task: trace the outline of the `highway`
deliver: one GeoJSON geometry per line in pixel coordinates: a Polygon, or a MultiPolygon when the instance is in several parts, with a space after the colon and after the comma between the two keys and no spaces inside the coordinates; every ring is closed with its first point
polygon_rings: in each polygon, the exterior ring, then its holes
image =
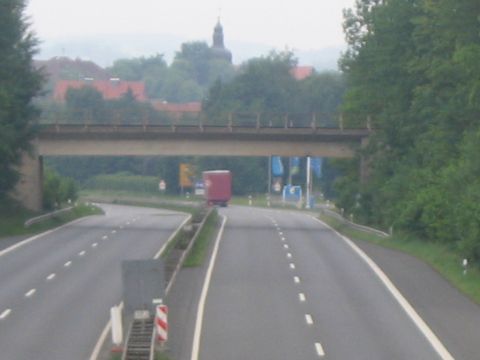
{"type": "Polygon", "coordinates": [[[90,217],[65,227],[0,256],[0,359],[5,360],[43,360],[88,359],[109,317],[109,308],[121,301],[121,261],[127,259],[148,259],[153,257],[171,235],[185,219],[186,215],[169,211],[113,205],[102,205],[107,215],[90,217]]]}
{"type": "Polygon", "coordinates": [[[205,303],[198,354],[192,353],[192,359],[210,360],[215,359],[256,359],[261,360],[296,359],[363,359],[367,360],[404,359],[449,359],[449,354],[434,348],[435,341],[425,329],[411,318],[374,271],[349,244],[312,217],[301,213],[233,207],[222,211],[228,218],[219,246],[205,303]]]}

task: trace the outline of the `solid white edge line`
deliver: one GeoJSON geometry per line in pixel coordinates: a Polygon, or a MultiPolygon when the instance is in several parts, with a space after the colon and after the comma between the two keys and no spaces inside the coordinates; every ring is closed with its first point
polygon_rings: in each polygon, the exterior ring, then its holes
{"type": "Polygon", "coordinates": [[[2,320],[9,316],[12,310],[11,309],[7,309],[1,313],[0,316],[0,320],[2,320]]]}
{"type": "Polygon", "coordinates": [[[65,224],[61,226],[47,231],[24,240],[1,251],[0,252],[0,257],[9,253],[15,250],[36,240],[40,238],[50,234],[56,231],[84,220],[88,218],[90,216],[86,216],[88,217],[81,218],[65,224]]]}
{"type": "Polygon", "coordinates": [[[165,250],[170,242],[174,239],[177,234],[190,219],[191,219],[192,215],[189,215],[177,228],[162,246],[156,254],[154,255],[153,259],[158,259],[162,254],[165,250]]]}
{"type": "MultiPolygon", "coordinates": [[[[111,328],[111,320],[109,320],[105,326],[88,360],[97,360],[98,356],[111,328]]],[[[167,246],[186,223],[190,220],[192,216],[190,214],[179,226],[173,234],[169,238],[156,254],[155,253],[154,259],[158,259],[165,250],[167,246]]],[[[124,302],[123,304],[123,300],[119,305],[120,309],[123,310],[124,302]]]]}
{"type": "Polygon", "coordinates": [[[216,239],[214,247],[206,275],[198,305],[196,321],[195,325],[193,342],[191,355],[190,360],[198,360],[199,353],[200,347],[200,342],[204,310],[209,286],[213,271],[214,266],[218,251],[220,242],[222,237],[225,225],[227,221],[227,217],[223,216],[222,224],[216,239]]]}
{"type": "Polygon", "coordinates": [[[307,324],[309,325],[313,325],[313,319],[311,315],[309,314],[305,314],[305,319],[307,324]]]}
{"type": "Polygon", "coordinates": [[[418,314],[413,307],[395,286],[391,280],[388,277],[372,259],[351,240],[338,232],[327,224],[313,216],[310,217],[328,228],[345,241],[365,262],[373,271],[410,318],[413,322],[426,338],[438,355],[444,360],[454,360],[454,358],[422,318],[418,314]]]}
{"type": "Polygon", "coordinates": [[[323,348],[321,344],[322,343],[315,343],[315,348],[317,352],[317,355],[320,357],[324,357],[325,355],[324,349],[323,348]]]}

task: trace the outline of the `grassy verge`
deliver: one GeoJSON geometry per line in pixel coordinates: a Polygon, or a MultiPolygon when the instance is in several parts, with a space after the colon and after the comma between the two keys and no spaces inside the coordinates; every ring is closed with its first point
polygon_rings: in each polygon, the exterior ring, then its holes
{"type": "Polygon", "coordinates": [[[210,214],[205,223],[203,228],[199,234],[189,254],[184,263],[184,267],[197,267],[202,265],[206,257],[208,251],[209,245],[216,232],[218,221],[218,214],[216,210],[213,210],[210,214]]]}
{"type": "Polygon", "coordinates": [[[459,252],[443,244],[427,242],[413,238],[401,236],[395,236],[388,238],[381,237],[376,235],[353,229],[336,219],[321,214],[320,219],[341,233],[352,239],[367,241],[389,248],[401,251],[409,254],[427,263],[435,269],[451,283],[478,304],[480,304],[480,270],[478,266],[469,266],[466,276],[463,273],[463,269],[461,265],[462,257],[459,252]]]}
{"type": "Polygon", "coordinates": [[[193,216],[199,211],[199,207],[204,202],[195,199],[188,201],[184,198],[180,197],[164,196],[159,195],[157,196],[146,196],[140,193],[113,191],[112,192],[106,191],[82,191],[80,195],[82,198],[98,202],[102,202],[119,204],[137,206],[158,208],[189,213],[193,216]]]}
{"type": "Polygon", "coordinates": [[[64,213],[26,228],[24,226],[25,221],[35,216],[40,215],[25,210],[19,209],[16,211],[9,212],[3,211],[0,217],[0,238],[11,236],[36,234],[59,226],[66,223],[79,218],[91,215],[102,214],[102,210],[96,207],[81,204],[76,207],[70,212],[64,213]]]}

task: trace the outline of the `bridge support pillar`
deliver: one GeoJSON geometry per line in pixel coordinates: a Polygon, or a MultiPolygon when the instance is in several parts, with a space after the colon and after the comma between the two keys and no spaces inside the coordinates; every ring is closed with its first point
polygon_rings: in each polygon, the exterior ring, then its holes
{"type": "Polygon", "coordinates": [[[40,155],[39,157],[35,143],[31,154],[25,153],[22,157],[22,162],[19,170],[20,174],[20,178],[14,191],[14,197],[26,208],[33,211],[38,211],[42,210],[43,194],[43,159],[40,155]]]}
{"type": "Polygon", "coordinates": [[[371,163],[370,160],[367,155],[363,153],[369,142],[369,139],[370,138],[366,137],[361,140],[361,148],[362,152],[360,156],[360,183],[365,185],[368,181],[370,174],[370,167],[371,163]]]}

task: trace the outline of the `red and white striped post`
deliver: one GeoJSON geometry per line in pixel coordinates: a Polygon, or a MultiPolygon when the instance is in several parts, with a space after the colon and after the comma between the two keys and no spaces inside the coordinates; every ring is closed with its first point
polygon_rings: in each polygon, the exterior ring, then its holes
{"type": "Polygon", "coordinates": [[[156,325],[157,340],[162,343],[167,341],[168,337],[168,307],[165,305],[156,305],[155,327],[156,325]]]}

